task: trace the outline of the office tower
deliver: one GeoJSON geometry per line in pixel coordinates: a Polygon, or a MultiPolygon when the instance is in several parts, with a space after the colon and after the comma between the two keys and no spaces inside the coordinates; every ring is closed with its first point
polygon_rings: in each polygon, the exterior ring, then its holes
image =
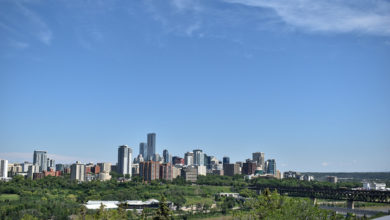
{"type": "Polygon", "coordinates": [[[46,171],[47,171],[47,152],[45,151],[34,151],[33,160],[33,164],[39,166],[39,172],[46,171]]]}
{"type": "Polygon", "coordinates": [[[202,150],[198,149],[194,150],[193,151],[193,156],[194,154],[193,159],[194,157],[193,161],[193,164],[196,165],[204,165],[204,152],[203,154],[202,150]]]}
{"type": "Polygon", "coordinates": [[[156,153],[153,155],[152,156],[151,160],[157,162],[163,162],[163,158],[157,153],[156,153]]]}
{"type": "Polygon", "coordinates": [[[243,163],[242,172],[242,174],[249,175],[250,175],[254,174],[256,170],[257,164],[256,162],[252,162],[246,161],[248,162],[243,163]]]}
{"type": "Polygon", "coordinates": [[[118,158],[117,169],[118,173],[122,174],[123,175],[130,175],[131,178],[132,174],[132,149],[130,148],[126,145],[123,145],[118,148],[118,158]]]}
{"type": "Polygon", "coordinates": [[[143,155],[142,156],[144,159],[147,155],[146,150],[147,152],[147,144],[143,142],[142,141],[139,145],[139,155],[143,155]]]}
{"type": "Polygon", "coordinates": [[[151,133],[147,134],[147,160],[152,160],[153,155],[157,152],[155,152],[156,140],[156,134],[154,133],[151,133]]]}
{"type": "Polygon", "coordinates": [[[155,180],[160,178],[159,173],[160,175],[160,164],[159,162],[151,161],[146,161],[148,162],[143,162],[139,163],[139,174],[142,180],[143,179],[145,181],[150,181],[155,180]]]}
{"type": "Polygon", "coordinates": [[[276,175],[276,163],[274,159],[269,159],[271,160],[267,160],[266,163],[266,169],[267,167],[266,172],[267,174],[271,174],[276,175]]]}
{"type": "Polygon", "coordinates": [[[173,155],[169,154],[168,150],[165,149],[163,152],[163,158],[164,158],[163,162],[166,163],[172,163],[172,156],[173,155]]]}
{"type": "Polygon", "coordinates": [[[64,172],[65,166],[64,164],[56,164],[55,169],[56,167],[56,171],[59,171],[64,172]]]}
{"type": "Polygon", "coordinates": [[[233,176],[237,174],[240,174],[240,168],[239,164],[223,164],[224,175],[229,176],[233,176]]]}
{"type": "Polygon", "coordinates": [[[8,178],[8,160],[0,159],[0,179],[4,179],[8,178]]]}
{"type": "Polygon", "coordinates": [[[223,164],[230,164],[230,158],[226,156],[224,157],[223,158],[223,164]]]}
{"type": "Polygon", "coordinates": [[[206,167],[206,169],[211,169],[211,157],[206,154],[204,154],[204,164],[206,167]]]}
{"type": "Polygon", "coordinates": [[[255,163],[256,162],[258,167],[261,167],[261,169],[265,170],[265,154],[262,152],[254,152],[256,153],[252,153],[252,159],[255,163]]]}
{"type": "Polygon", "coordinates": [[[80,182],[82,182],[86,180],[85,164],[83,164],[78,161],[76,163],[71,165],[71,176],[70,174],[71,180],[76,180],[80,182]]]}
{"type": "Polygon", "coordinates": [[[22,165],[21,163],[22,168],[22,172],[25,173],[29,172],[28,171],[28,167],[32,165],[32,163],[25,161],[22,165]]]}
{"type": "Polygon", "coordinates": [[[51,169],[55,171],[55,160],[53,159],[47,158],[47,170],[50,170],[51,169]]]}
{"type": "Polygon", "coordinates": [[[32,179],[35,173],[39,173],[39,165],[32,165],[28,167],[28,171],[27,176],[28,178],[32,179]]]}
{"type": "Polygon", "coordinates": [[[184,157],[185,163],[185,165],[190,166],[188,165],[193,165],[194,163],[194,153],[190,152],[186,152],[188,153],[185,153],[185,159],[184,157]]]}

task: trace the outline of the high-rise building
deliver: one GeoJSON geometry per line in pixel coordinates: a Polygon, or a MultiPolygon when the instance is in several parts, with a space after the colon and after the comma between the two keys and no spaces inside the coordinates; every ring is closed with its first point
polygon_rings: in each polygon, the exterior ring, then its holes
{"type": "Polygon", "coordinates": [[[204,152],[203,154],[202,150],[198,149],[194,150],[193,151],[194,159],[193,164],[196,165],[204,165],[204,152]]]}
{"type": "Polygon", "coordinates": [[[55,160],[53,159],[47,158],[47,170],[51,170],[49,169],[55,170],[55,160]]]}
{"type": "Polygon", "coordinates": [[[252,153],[252,160],[257,163],[257,166],[263,168],[261,169],[265,170],[265,154],[262,152],[254,152],[256,153],[252,153]]]}
{"type": "Polygon", "coordinates": [[[246,161],[248,162],[243,163],[242,172],[242,174],[249,175],[250,175],[254,174],[256,170],[257,164],[256,162],[252,162],[246,161]]]}
{"type": "Polygon", "coordinates": [[[83,164],[78,161],[76,163],[71,165],[71,176],[70,174],[71,180],[76,180],[82,182],[86,180],[85,164],[83,164]]]}
{"type": "Polygon", "coordinates": [[[8,160],[0,159],[0,179],[7,179],[8,177],[8,160]]]}
{"type": "Polygon", "coordinates": [[[147,134],[147,158],[145,159],[150,160],[152,160],[153,155],[157,152],[155,152],[156,144],[156,134],[154,133],[151,133],[147,134]]]}
{"type": "Polygon", "coordinates": [[[204,154],[204,165],[205,165],[207,169],[211,169],[212,167],[211,161],[212,157],[213,156],[209,156],[206,154],[204,154]]]}
{"type": "Polygon", "coordinates": [[[163,163],[165,164],[160,164],[160,179],[167,180],[171,180],[169,181],[173,180],[173,172],[172,174],[173,170],[172,165],[171,163],[163,163]]]}
{"type": "Polygon", "coordinates": [[[185,158],[184,156],[185,164],[185,165],[190,166],[188,165],[193,165],[194,163],[194,153],[192,152],[189,152],[185,153],[185,158]]]}
{"type": "Polygon", "coordinates": [[[35,173],[39,173],[39,165],[33,165],[29,166],[28,171],[28,175],[27,173],[28,178],[32,179],[35,173]]]}
{"type": "Polygon", "coordinates": [[[118,158],[117,169],[118,173],[122,174],[123,175],[130,175],[131,178],[132,174],[132,149],[130,148],[126,145],[123,145],[118,148],[118,158]]]}
{"type": "Polygon", "coordinates": [[[226,156],[224,157],[223,158],[223,164],[230,164],[230,158],[226,156]]]}
{"type": "Polygon", "coordinates": [[[143,142],[142,141],[139,145],[139,155],[143,155],[142,156],[144,159],[147,155],[147,144],[143,142]]]}
{"type": "Polygon", "coordinates": [[[164,157],[163,162],[166,163],[172,163],[172,155],[170,154],[169,153],[167,149],[166,148],[163,152],[163,159],[164,157]]]}
{"type": "Polygon", "coordinates": [[[223,164],[224,175],[229,176],[233,176],[237,174],[240,174],[240,168],[239,164],[223,164]]]}
{"type": "Polygon", "coordinates": [[[145,181],[152,181],[160,178],[160,164],[159,162],[151,161],[146,161],[148,162],[143,162],[139,163],[139,174],[141,178],[145,181]]]}
{"type": "Polygon", "coordinates": [[[46,171],[47,171],[47,152],[45,151],[34,151],[33,160],[33,164],[39,166],[39,172],[46,171]]]}
{"type": "Polygon", "coordinates": [[[271,174],[276,175],[276,163],[274,159],[269,159],[271,160],[267,160],[266,163],[267,164],[266,167],[267,168],[266,171],[267,174],[271,174]]]}
{"type": "Polygon", "coordinates": [[[32,163],[25,161],[25,162],[21,164],[22,168],[22,172],[25,173],[29,172],[28,171],[28,167],[32,165],[32,163]]]}

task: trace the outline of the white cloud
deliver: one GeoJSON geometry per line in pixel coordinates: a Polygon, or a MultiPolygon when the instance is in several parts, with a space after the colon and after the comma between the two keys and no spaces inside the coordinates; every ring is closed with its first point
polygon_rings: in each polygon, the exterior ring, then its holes
{"type": "Polygon", "coordinates": [[[375,35],[390,36],[390,3],[383,0],[369,1],[371,0],[347,0],[343,1],[337,0],[320,1],[304,0],[276,0],[272,1],[266,0],[224,0],[225,2],[242,4],[248,6],[255,7],[268,8],[274,10],[279,18],[289,25],[309,31],[314,32],[334,32],[339,33],[356,32],[375,35]]]}
{"type": "Polygon", "coordinates": [[[327,162],[323,162],[320,164],[324,167],[328,166],[330,164],[327,162]]]}

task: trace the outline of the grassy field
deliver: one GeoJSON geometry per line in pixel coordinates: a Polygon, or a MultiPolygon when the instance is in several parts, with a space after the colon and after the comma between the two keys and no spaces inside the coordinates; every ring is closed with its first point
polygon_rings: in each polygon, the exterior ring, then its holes
{"type": "Polygon", "coordinates": [[[5,201],[7,200],[12,201],[19,200],[19,195],[15,194],[1,194],[0,197],[0,201],[5,201]]]}

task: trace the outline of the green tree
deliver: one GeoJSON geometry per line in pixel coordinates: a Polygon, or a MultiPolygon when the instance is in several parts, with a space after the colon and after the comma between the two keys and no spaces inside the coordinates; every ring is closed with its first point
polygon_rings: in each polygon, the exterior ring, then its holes
{"type": "Polygon", "coordinates": [[[157,209],[156,216],[153,218],[159,220],[161,219],[162,220],[170,219],[171,213],[171,211],[167,204],[166,199],[164,195],[162,195],[159,204],[159,208],[157,209]]]}

